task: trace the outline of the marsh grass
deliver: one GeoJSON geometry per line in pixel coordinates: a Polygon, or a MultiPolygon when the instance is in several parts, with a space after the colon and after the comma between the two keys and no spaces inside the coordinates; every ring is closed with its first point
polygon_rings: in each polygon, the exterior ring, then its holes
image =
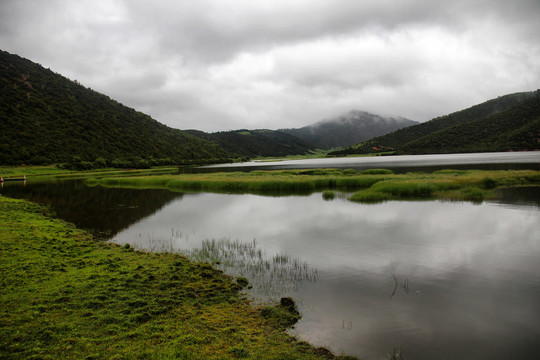
{"type": "Polygon", "coordinates": [[[353,170],[325,169],[312,169],[308,170],[284,170],[220,173],[139,176],[106,178],[89,180],[88,184],[113,187],[148,188],[163,188],[176,191],[195,192],[205,191],[223,193],[251,193],[269,195],[302,194],[310,194],[316,191],[357,191],[350,197],[351,201],[372,203],[396,199],[438,199],[479,202],[493,198],[497,188],[515,186],[540,186],[540,171],[529,170],[484,171],[480,170],[443,170],[428,174],[420,173],[394,174],[390,170],[380,169],[366,170],[358,173],[353,170]]]}
{"type": "Polygon", "coordinates": [[[432,174],[412,173],[396,176],[392,178],[377,182],[368,188],[356,192],[350,197],[350,201],[367,202],[379,202],[394,199],[438,199],[456,201],[469,201],[477,203],[496,197],[494,190],[500,187],[522,186],[529,185],[540,186],[540,172],[531,170],[512,171],[444,170],[432,174]]]}
{"type": "Polygon", "coordinates": [[[129,246],[120,246],[96,240],[89,234],[65,222],[51,218],[45,208],[27,202],[0,197],[0,285],[2,292],[0,299],[0,358],[8,360],[13,359],[231,359],[325,359],[314,348],[296,340],[274,325],[244,299],[233,279],[208,264],[194,262],[178,254],[140,252],[129,246]]]}
{"type": "Polygon", "coordinates": [[[281,253],[270,256],[267,252],[258,247],[256,240],[245,243],[240,241],[224,238],[218,240],[214,239],[204,240],[199,248],[183,251],[189,259],[199,262],[212,264],[226,273],[234,277],[247,279],[252,289],[252,294],[258,302],[276,298],[291,291],[297,290],[299,285],[305,282],[315,282],[319,279],[317,269],[310,267],[308,263],[298,258],[289,256],[281,253]]]}
{"type": "Polygon", "coordinates": [[[336,196],[335,192],[330,190],[324,190],[322,194],[323,199],[328,201],[333,200],[336,196]]]}
{"type": "Polygon", "coordinates": [[[132,169],[128,170],[124,169],[112,169],[114,168],[105,169],[81,171],[62,169],[55,166],[21,166],[17,167],[0,167],[0,175],[4,177],[17,177],[26,175],[28,183],[35,183],[59,180],[80,179],[88,179],[91,183],[92,179],[107,177],[145,176],[152,175],[166,175],[177,174],[179,171],[177,167],[156,167],[149,169],[132,169]]]}
{"type": "Polygon", "coordinates": [[[151,188],[165,188],[180,191],[204,191],[238,193],[248,192],[265,194],[270,193],[298,193],[303,194],[325,189],[355,189],[368,187],[377,182],[385,179],[384,175],[359,175],[353,170],[323,169],[313,170],[254,171],[247,173],[240,172],[195,174],[184,174],[172,176],[141,176],[120,178],[119,177],[87,180],[89,185],[100,185],[110,187],[151,188]]]}
{"type": "Polygon", "coordinates": [[[365,189],[367,190],[358,191],[351,195],[349,198],[350,201],[364,203],[378,203],[393,199],[393,196],[390,194],[382,192],[374,191],[370,189],[365,189]]]}

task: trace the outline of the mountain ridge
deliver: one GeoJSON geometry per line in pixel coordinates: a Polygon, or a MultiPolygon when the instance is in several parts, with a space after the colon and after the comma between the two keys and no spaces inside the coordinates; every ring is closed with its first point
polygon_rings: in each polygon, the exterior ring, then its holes
{"type": "Polygon", "coordinates": [[[316,146],[321,149],[329,150],[329,149],[349,146],[374,137],[386,134],[399,129],[417,124],[418,122],[401,117],[390,117],[373,114],[365,111],[356,110],[352,110],[342,115],[329,119],[325,119],[301,128],[283,129],[278,130],[298,137],[303,140],[316,146]]]}
{"type": "Polygon", "coordinates": [[[98,159],[101,165],[120,166],[131,166],[213,162],[228,156],[226,152],[214,143],[192,136],[178,129],[174,129],[160,123],[149,116],[126,106],[110,98],[22,57],[0,50],[0,91],[3,95],[0,99],[0,165],[65,163],[75,160],[79,162],[95,163],[98,159]]]}
{"type": "Polygon", "coordinates": [[[146,115],[29,60],[0,50],[0,165],[67,163],[74,168],[105,167],[145,167],[156,165],[207,163],[230,161],[231,157],[250,158],[310,154],[322,149],[343,148],[328,153],[332,156],[387,151],[415,154],[433,153],[535,150],[540,149],[540,90],[505,95],[454,113],[420,123],[401,117],[386,117],[359,110],[352,110],[338,117],[322,120],[302,128],[273,130],[260,129],[250,130],[245,129],[208,133],[197,130],[182,130],[171,128],[146,115]],[[356,141],[361,136],[366,140],[356,141]],[[353,142],[353,146],[343,145],[353,142]],[[385,135],[372,135],[377,132],[385,135]]]}
{"type": "Polygon", "coordinates": [[[395,131],[389,134],[377,137],[340,150],[330,152],[329,155],[337,156],[341,155],[371,153],[383,151],[393,151],[399,154],[449,153],[458,152],[473,152],[535,150],[540,147],[531,132],[540,132],[538,121],[539,116],[537,106],[540,92],[536,91],[515,93],[502,96],[444,116],[438,117],[423,123],[395,131]],[[528,141],[520,140],[519,136],[528,137],[528,141]],[[492,138],[491,142],[486,142],[484,138],[492,138]],[[486,133],[488,128],[493,134],[486,133]]]}
{"type": "Polygon", "coordinates": [[[259,129],[251,130],[243,129],[210,133],[190,129],[185,131],[190,134],[215,143],[219,145],[233,157],[241,157],[245,158],[258,157],[268,157],[277,156],[281,157],[289,155],[298,155],[309,154],[317,149],[312,145],[295,136],[277,130],[259,129]]]}

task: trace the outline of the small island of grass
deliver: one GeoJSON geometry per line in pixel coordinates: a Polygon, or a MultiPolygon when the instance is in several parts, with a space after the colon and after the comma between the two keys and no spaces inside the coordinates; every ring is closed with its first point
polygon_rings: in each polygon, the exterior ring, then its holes
{"type": "Polygon", "coordinates": [[[478,202],[496,197],[495,189],[506,187],[523,186],[540,186],[540,172],[533,170],[443,170],[430,173],[417,173],[395,174],[385,169],[373,169],[357,172],[353,170],[325,169],[313,170],[286,170],[212,173],[121,177],[106,177],[98,179],[88,179],[87,184],[111,187],[150,188],[162,188],[175,191],[192,192],[200,191],[215,192],[271,194],[296,193],[297,194],[336,190],[351,193],[349,200],[359,202],[374,202],[404,199],[437,199],[478,202]]]}

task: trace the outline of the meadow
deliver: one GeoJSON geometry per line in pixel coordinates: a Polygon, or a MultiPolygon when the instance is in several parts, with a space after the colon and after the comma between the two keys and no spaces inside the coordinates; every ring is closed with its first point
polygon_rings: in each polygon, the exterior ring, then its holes
{"type": "Polygon", "coordinates": [[[0,167],[0,175],[5,178],[17,178],[25,176],[35,182],[40,181],[49,181],[57,179],[75,179],[93,177],[113,176],[118,177],[124,176],[168,174],[178,173],[178,167],[172,166],[154,167],[150,169],[125,169],[107,168],[95,170],[89,170],[85,171],[77,170],[71,170],[52,165],[46,166],[28,166],[6,167],[0,167]]]}
{"type": "MultiPolygon", "coordinates": [[[[0,299],[0,359],[201,359],[326,359],[331,358],[354,359],[344,355],[336,357],[323,348],[316,348],[289,335],[284,330],[299,318],[293,303],[286,299],[281,303],[255,306],[244,297],[242,289],[247,286],[246,279],[227,276],[207,262],[194,262],[179,254],[136,251],[130,245],[120,246],[109,243],[52,216],[48,209],[32,203],[0,196],[0,266],[2,295],[0,299]]],[[[160,188],[184,192],[209,192],[274,194],[322,192],[325,199],[331,201],[339,191],[352,201],[377,202],[395,199],[439,199],[480,202],[497,196],[496,189],[518,186],[540,186],[540,172],[531,170],[484,171],[480,170],[446,170],[429,173],[395,174],[388,170],[376,169],[362,171],[329,169],[264,171],[193,174],[178,174],[176,167],[133,171],[108,169],[99,171],[73,172],[50,167],[16,169],[2,168],[2,176],[26,175],[28,183],[60,179],[85,178],[89,185],[98,186],[140,188],[160,188]]]]}

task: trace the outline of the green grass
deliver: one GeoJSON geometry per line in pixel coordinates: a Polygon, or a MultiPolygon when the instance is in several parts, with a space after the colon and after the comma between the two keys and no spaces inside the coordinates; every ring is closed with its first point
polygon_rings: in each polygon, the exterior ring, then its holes
{"type": "Polygon", "coordinates": [[[230,277],[204,263],[195,263],[178,254],[138,252],[129,246],[119,246],[101,241],[65,222],[52,218],[43,207],[24,201],[0,197],[0,328],[0,359],[7,359],[306,359],[324,359],[315,348],[292,338],[283,331],[284,326],[276,328],[276,324],[296,316],[280,312],[283,305],[278,305],[279,310],[255,309],[239,292],[240,286],[230,277]]]}
{"type": "Polygon", "coordinates": [[[326,200],[333,200],[336,196],[335,192],[331,190],[324,190],[322,194],[323,199],[326,200]]]}
{"type": "Polygon", "coordinates": [[[49,181],[53,179],[76,179],[108,177],[113,176],[117,177],[143,175],[161,175],[178,173],[178,167],[165,166],[161,167],[156,167],[149,169],[139,169],[135,170],[117,169],[112,168],[82,171],[63,169],[52,165],[50,166],[30,166],[8,167],[0,167],[0,175],[5,178],[26,176],[28,182],[36,182],[49,181]]]}
{"type": "MultiPolygon", "coordinates": [[[[254,171],[247,173],[242,172],[148,176],[102,178],[89,180],[87,184],[114,187],[149,188],[162,188],[178,191],[198,191],[240,193],[285,194],[290,193],[301,194],[330,190],[357,191],[348,199],[359,202],[377,202],[395,199],[439,199],[478,202],[496,197],[494,190],[501,187],[522,186],[540,186],[540,172],[532,170],[487,171],[479,170],[448,170],[438,171],[430,174],[420,173],[394,174],[390,170],[378,169],[368,170],[358,173],[352,170],[323,169],[307,170],[254,171]]],[[[331,196],[328,192],[323,197],[331,196]]]]}
{"type": "Polygon", "coordinates": [[[319,169],[315,170],[252,171],[248,173],[238,172],[170,175],[172,176],[145,176],[135,177],[91,179],[87,181],[87,185],[100,185],[110,187],[145,188],[163,188],[178,191],[209,191],[213,192],[275,194],[292,193],[311,193],[317,190],[339,188],[345,189],[350,188],[358,189],[369,186],[378,181],[385,179],[387,175],[358,175],[352,170],[319,169]]]}

